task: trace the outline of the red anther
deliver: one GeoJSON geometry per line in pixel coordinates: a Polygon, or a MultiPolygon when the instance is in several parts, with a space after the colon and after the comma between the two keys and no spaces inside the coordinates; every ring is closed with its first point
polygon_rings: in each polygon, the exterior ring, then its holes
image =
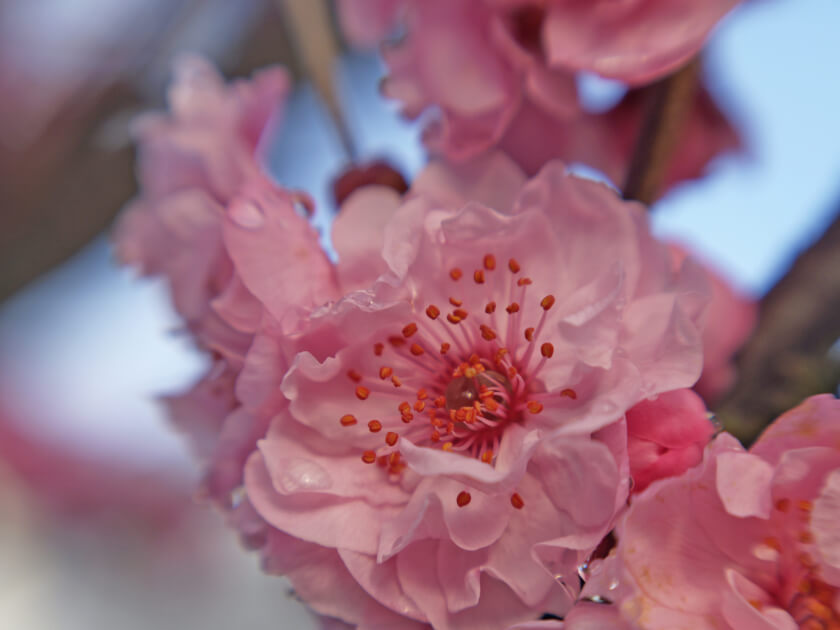
{"type": "Polygon", "coordinates": [[[399,404],[398,409],[402,415],[412,412],[411,411],[411,406],[409,402],[408,401],[404,401],[399,404]]]}
{"type": "Polygon", "coordinates": [[[374,351],[375,356],[381,356],[384,350],[384,344],[380,343],[375,343],[373,347],[374,351]]]}
{"type": "Polygon", "coordinates": [[[376,460],[376,452],[369,450],[363,453],[361,458],[363,462],[369,464],[373,464],[376,460]]]}
{"type": "Polygon", "coordinates": [[[813,502],[806,500],[801,500],[797,502],[797,506],[800,511],[807,512],[811,512],[813,509],[813,502]]]}
{"type": "Polygon", "coordinates": [[[520,310],[520,307],[518,303],[514,302],[513,302],[506,307],[506,311],[510,314],[514,314],[520,310]]]}
{"type": "Polygon", "coordinates": [[[441,445],[441,449],[448,452],[452,450],[452,443],[450,442],[446,442],[441,445]]]}
{"type": "Polygon", "coordinates": [[[430,436],[430,440],[433,442],[437,442],[439,441],[441,436],[439,431],[437,430],[433,430],[430,436]]]}
{"type": "Polygon", "coordinates": [[[446,402],[445,401],[445,397],[443,396],[439,396],[434,400],[434,404],[436,408],[441,408],[445,407],[446,402]]]}
{"type": "Polygon", "coordinates": [[[513,273],[518,273],[521,269],[520,265],[519,264],[515,259],[511,258],[508,263],[509,270],[513,273]]]}
{"type": "Polygon", "coordinates": [[[475,353],[474,353],[469,356],[468,361],[470,365],[476,366],[480,364],[480,357],[475,353]]]}
{"type": "Polygon", "coordinates": [[[541,345],[541,352],[542,356],[548,358],[552,357],[554,352],[554,346],[550,343],[546,342],[541,345]]]}
{"type": "Polygon", "coordinates": [[[466,408],[462,407],[455,410],[455,420],[462,422],[466,419],[466,408]]]}
{"type": "Polygon", "coordinates": [[[481,335],[485,340],[490,341],[497,337],[496,333],[489,327],[483,324],[480,327],[481,335]]]}
{"type": "Polygon", "coordinates": [[[438,428],[442,428],[445,424],[445,422],[439,418],[433,417],[432,417],[430,422],[434,427],[438,428]]]}
{"type": "Polygon", "coordinates": [[[485,281],[484,271],[482,270],[476,270],[474,273],[474,280],[476,284],[483,284],[485,281]]]}
{"type": "Polygon", "coordinates": [[[446,432],[451,435],[454,431],[455,426],[453,422],[449,422],[448,424],[447,422],[446,432]]]}
{"type": "Polygon", "coordinates": [[[349,426],[356,425],[357,421],[356,417],[350,414],[346,414],[340,418],[341,425],[345,426],[349,426]]]}
{"type": "Polygon", "coordinates": [[[440,354],[446,354],[452,346],[449,343],[445,342],[441,344],[440,350],[440,354]]]}
{"type": "Polygon", "coordinates": [[[533,414],[539,414],[543,409],[543,405],[537,401],[529,401],[526,405],[528,410],[533,414]]]}
{"type": "Polygon", "coordinates": [[[417,356],[424,354],[424,350],[421,346],[416,343],[413,343],[410,348],[410,351],[412,355],[417,356]]]}
{"type": "Polygon", "coordinates": [[[402,330],[403,336],[407,338],[410,337],[416,333],[418,329],[418,327],[416,323],[413,322],[406,325],[402,330]]]}
{"type": "Polygon", "coordinates": [[[576,401],[577,398],[577,394],[575,390],[570,388],[566,388],[561,391],[560,394],[561,397],[566,397],[576,401]]]}
{"type": "Polygon", "coordinates": [[[412,421],[414,417],[412,413],[401,414],[401,419],[403,423],[407,424],[411,422],[412,421]]]}
{"type": "Polygon", "coordinates": [[[397,466],[400,462],[400,453],[398,452],[394,452],[389,455],[389,464],[393,467],[397,466]]]}
{"type": "Polygon", "coordinates": [[[459,324],[461,321],[461,319],[457,317],[454,313],[451,313],[447,315],[447,321],[452,324],[459,324]]]}
{"type": "Polygon", "coordinates": [[[382,366],[379,371],[379,375],[382,380],[384,380],[388,378],[392,375],[393,372],[392,368],[386,366],[382,366]]]}
{"type": "Polygon", "coordinates": [[[369,389],[363,386],[357,386],[355,390],[355,394],[357,398],[361,400],[365,400],[369,397],[370,393],[369,389]]]}
{"type": "Polygon", "coordinates": [[[394,446],[395,445],[397,441],[399,436],[396,432],[388,432],[386,435],[385,439],[386,443],[390,446],[394,446]]]}
{"type": "Polygon", "coordinates": [[[490,301],[485,307],[485,311],[487,314],[491,314],[495,312],[496,308],[496,304],[494,301],[490,301]]]}
{"type": "Polygon", "coordinates": [[[400,387],[402,384],[401,380],[395,375],[392,375],[391,378],[392,384],[396,387],[400,387]]]}
{"type": "Polygon", "coordinates": [[[469,313],[465,310],[460,308],[456,308],[455,310],[454,308],[453,314],[461,320],[463,320],[467,318],[469,313]]]}
{"type": "Polygon", "coordinates": [[[370,432],[375,433],[381,431],[382,427],[382,425],[380,421],[376,420],[372,420],[368,422],[368,425],[370,432]]]}
{"type": "Polygon", "coordinates": [[[481,461],[485,463],[491,463],[491,462],[493,458],[493,452],[492,450],[488,450],[484,452],[483,452],[480,457],[481,461]]]}
{"type": "Polygon", "coordinates": [[[517,374],[517,370],[514,366],[510,366],[507,371],[508,373],[509,378],[511,379],[515,378],[517,374]]]}
{"type": "Polygon", "coordinates": [[[452,306],[458,307],[462,306],[463,302],[457,298],[451,297],[450,296],[449,301],[452,306]]]}
{"type": "Polygon", "coordinates": [[[440,314],[439,308],[434,305],[429,305],[425,311],[428,317],[433,320],[437,319],[440,314]]]}
{"type": "Polygon", "coordinates": [[[347,372],[348,379],[349,378],[353,381],[357,383],[361,381],[362,380],[362,376],[356,370],[352,369],[347,372]]]}
{"type": "Polygon", "coordinates": [[[417,392],[417,396],[416,396],[418,400],[423,400],[427,398],[428,398],[428,394],[425,388],[420,388],[417,392]]]}
{"type": "Polygon", "coordinates": [[[524,334],[525,339],[530,342],[533,341],[534,331],[535,333],[535,329],[534,327],[530,327],[525,329],[524,334]]]}
{"type": "Polygon", "coordinates": [[[400,336],[395,335],[388,337],[389,344],[396,348],[396,347],[400,347],[405,344],[405,340],[400,336]]]}
{"type": "Polygon", "coordinates": [[[449,273],[450,276],[452,280],[457,281],[462,277],[463,273],[460,268],[455,267],[457,268],[452,268],[449,273]]]}
{"type": "Polygon", "coordinates": [[[495,399],[491,397],[484,400],[484,405],[490,413],[497,411],[499,407],[499,403],[495,399]]]}
{"type": "Polygon", "coordinates": [[[486,254],[484,257],[483,262],[485,269],[490,270],[494,270],[496,267],[496,260],[494,255],[490,254],[486,254]]]}
{"type": "Polygon", "coordinates": [[[475,422],[476,418],[476,410],[473,408],[466,408],[465,415],[465,423],[471,424],[475,422]]]}
{"type": "Polygon", "coordinates": [[[377,464],[381,467],[386,467],[387,465],[388,457],[385,455],[383,455],[377,458],[377,464]]]}
{"type": "Polygon", "coordinates": [[[513,493],[510,498],[511,504],[515,509],[522,509],[524,506],[524,502],[521,496],[517,493],[513,493]]]}
{"type": "Polygon", "coordinates": [[[421,400],[417,400],[414,405],[414,409],[417,413],[421,413],[424,411],[425,407],[425,402],[421,400]]]}
{"type": "Polygon", "coordinates": [[[540,304],[543,309],[547,311],[553,306],[555,302],[555,297],[550,294],[544,297],[541,301],[540,304]]]}
{"type": "Polygon", "coordinates": [[[458,507],[464,507],[469,504],[471,500],[471,496],[469,492],[465,491],[461,491],[457,496],[456,500],[458,507]]]}
{"type": "Polygon", "coordinates": [[[785,513],[789,510],[790,506],[790,499],[786,498],[782,498],[777,500],[775,504],[775,508],[779,511],[785,513]]]}
{"type": "Polygon", "coordinates": [[[533,284],[531,279],[527,277],[523,277],[518,280],[517,283],[518,286],[524,286],[533,284]]]}

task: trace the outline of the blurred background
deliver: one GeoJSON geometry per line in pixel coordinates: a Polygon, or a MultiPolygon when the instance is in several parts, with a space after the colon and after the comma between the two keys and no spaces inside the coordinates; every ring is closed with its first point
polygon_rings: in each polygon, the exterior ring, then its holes
{"type": "MultiPolygon", "coordinates": [[[[317,202],[316,222],[325,231],[334,212],[331,182],[351,161],[385,158],[410,178],[424,162],[417,126],[398,119],[395,107],[377,97],[382,68],[375,53],[347,51],[338,35],[331,3],[311,0],[0,0],[0,299],[0,627],[25,630],[93,628],[315,628],[282,579],[261,577],[255,558],[241,550],[219,514],[192,499],[198,469],[181,439],[168,426],[157,397],[184,389],[205,369],[204,360],[182,333],[163,282],[139,278],[114,263],[107,231],[115,216],[136,191],[128,124],[138,112],[161,107],[174,56],[188,50],[213,59],[227,77],[246,76],[260,66],[276,63],[289,67],[297,84],[270,149],[272,174],[283,184],[308,190],[317,202]]],[[[659,203],[652,220],[659,235],[684,242],[744,291],[761,297],[783,276],[793,260],[834,222],[840,205],[840,79],[838,75],[840,4],[834,0],[752,0],[741,5],[718,27],[705,53],[704,68],[711,91],[743,136],[745,151],[716,159],[705,178],[676,187],[659,203]]],[[[580,83],[585,100],[594,108],[616,100],[617,86],[589,77],[580,83]]]]}

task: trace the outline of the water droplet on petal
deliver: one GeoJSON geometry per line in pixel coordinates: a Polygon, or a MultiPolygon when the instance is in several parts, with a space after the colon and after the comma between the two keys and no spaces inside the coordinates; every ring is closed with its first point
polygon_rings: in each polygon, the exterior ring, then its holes
{"type": "Polygon", "coordinates": [[[577,567],[577,571],[580,578],[586,582],[589,578],[589,563],[585,562],[577,567]]]}
{"type": "Polygon", "coordinates": [[[286,493],[327,489],[332,486],[332,480],[328,472],[318,464],[309,460],[301,459],[289,459],[279,463],[284,469],[279,482],[279,490],[286,493]]]}
{"type": "Polygon", "coordinates": [[[619,585],[619,583],[618,579],[614,578],[612,579],[611,579],[607,586],[608,590],[612,591],[616,589],[619,585]]]}
{"type": "Polygon", "coordinates": [[[758,544],[753,547],[752,552],[755,557],[759,559],[771,562],[775,562],[779,556],[779,551],[766,544],[758,544]]]}
{"type": "Polygon", "coordinates": [[[261,208],[254,201],[246,199],[239,199],[233,201],[228,210],[229,217],[239,226],[246,229],[257,229],[262,227],[265,221],[265,217],[261,208]]]}
{"type": "Polygon", "coordinates": [[[711,412],[707,413],[707,418],[714,428],[713,433],[713,437],[717,436],[724,431],[724,427],[722,423],[714,413],[711,412]]]}

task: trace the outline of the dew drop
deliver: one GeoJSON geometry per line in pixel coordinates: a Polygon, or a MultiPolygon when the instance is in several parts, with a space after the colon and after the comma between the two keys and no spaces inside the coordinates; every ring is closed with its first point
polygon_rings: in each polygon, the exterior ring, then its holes
{"type": "Polygon", "coordinates": [[[287,493],[328,489],[332,484],[332,479],[326,470],[315,462],[303,459],[288,459],[283,462],[278,462],[284,469],[279,481],[279,489],[287,493]]]}
{"type": "Polygon", "coordinates": [[[758,544],[753,547],[752,552],[755,557],[761,560],[772,562],[776,561],[779,556],[779,551],[770,546],[765,544],[758,544]]]}
{"type": "Polygon", "coordinates": [[[239,226],[246,229],[259,229],[264,225],[265,217],[262,210],[256,203],[251,200],[243,199],[238,199],[233,201],[228,210],[229,217],[239,226]]]}
{"type": "Polygon", "coordinates": [[[608,584],[607,588],[609,589],[607,590],[613,591],[619,586],[619,582],[617,579],[613,578],[608,584]]]}

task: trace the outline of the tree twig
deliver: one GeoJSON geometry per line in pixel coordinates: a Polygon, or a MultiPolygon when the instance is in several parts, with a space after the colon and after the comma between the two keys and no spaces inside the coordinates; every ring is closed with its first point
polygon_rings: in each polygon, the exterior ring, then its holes
{"type": "Polygon", "coordinates": [[[644,88],[648,93],[648,102],[642,125],[631,160],[623,190],[623,198],[639,201],[647,205],[653,203],[661,191],[669,159],[675,147],[680,131],[693,103],[699,71],[699,60],[695,58],[677,71],[665,78],[644,88]]]}
{"type": "Polygon", "coordinates": [[[758,324],[754,333],[738,356],[738,381],[721,402],[716,411],[725,428],[747,444],[751,443],[771,421],[809,395],[835,391],[840,377],[840,363],[828,353],[840,336],[840,207],[835,220],[818,240],[799,255],[787,273],[762,299],[758,324]]]}

